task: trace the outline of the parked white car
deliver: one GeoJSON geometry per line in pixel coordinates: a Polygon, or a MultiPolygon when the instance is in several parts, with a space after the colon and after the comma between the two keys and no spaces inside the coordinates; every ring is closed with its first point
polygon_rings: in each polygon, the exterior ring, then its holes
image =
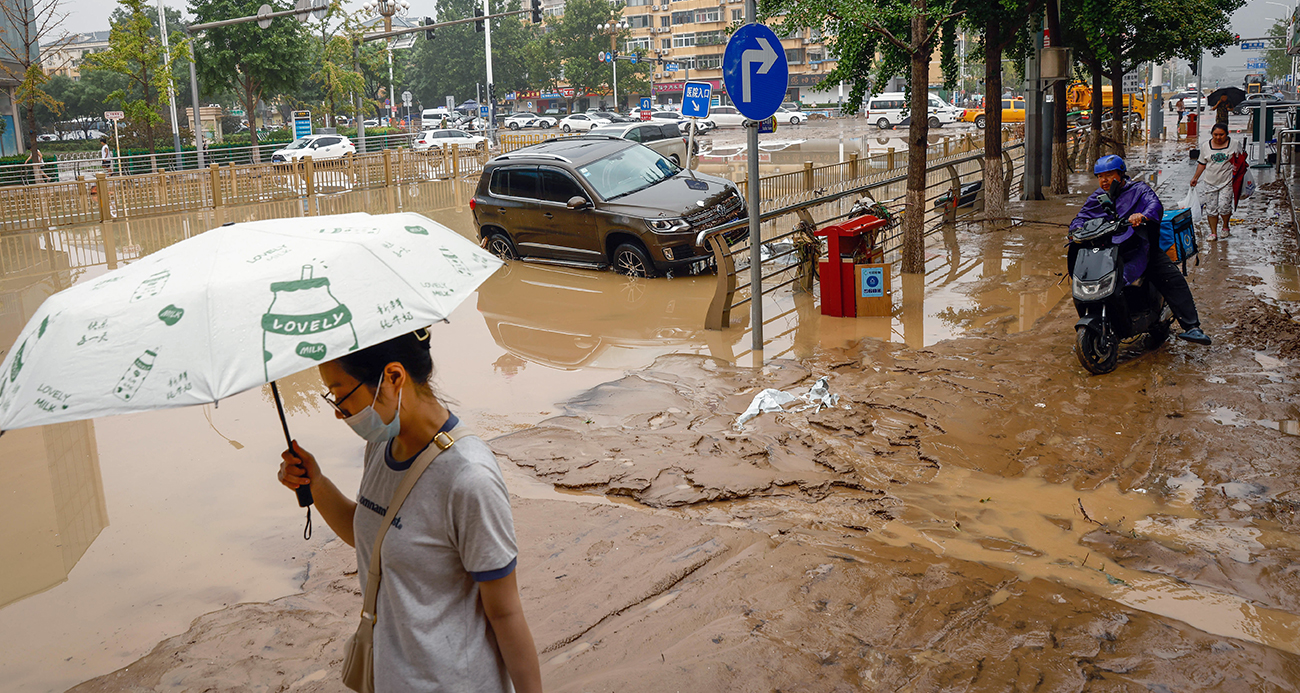
{"type": "MultiPolygon", "coordinates": [[[[903,122],[908,116],[909,103],[906,94],[902,92],[889,92],[873,96],[867,100],[866,110],[867,120],[881,129],[888,129],[903,122]]],[[[962,117],[963,109],[954,107],[935,94],[928,94],[928,115],[930,127],[938,127],[956,122],[962,117]]]]}
{"type": "Polygon", "coordinates": [[[782,107],[777,109],[775,116],[778,123],[787,123],[790,125],[798,125],[806,122],[807,118],[806,114],[782,107]]]}
{"type": "Polygon", "coordinates": [[[314,161],[321,161],[339,159],[356,151],[355,146],[349,138],[339,135],[322,134],[302,137],[295,140],[281,149],[274,151],[271,157],[272,163],[280,163],[295,162],[310,155],[314,161]]]}
{"type": "Polygon", "coordinates": [[[597,126],[609,125],[612,121],[599,117],[581,113],[568,116],[559,121],[559,128],[565,132],[580,131],[587,131],[597,126]]]}
{"type": "Polygon", "coordinates": [[[679,167],[686,161],[687,139],[675,122],[666,121],[646,121],[633,123],[618,123],[591,129],[590,135],[606,135],[638,142],[652,149],[679,167]]]}
{"type": "Polygon", "coordinates": [[[456,129],[435,129],[423,131],[413,142],[412,149],[418,151],[438,148],[446,151],[456,144],[461,151],[488,147],[487,138],[456,129]]]}
{"type": "Polygon", "coordinates": [[[735,107],[731,106],[720,105],[711,107],[709,115],[705,120],[713,127],[740,127],[747,118],[735,107]]]}
{"type": "Polygon", "coordinates": [[[516,112],[506,117],[502,120],[498,121],[499,126],[507,127],[513,130],[532,127],[549,128],[554,127],[556,123],[556,119],[549,116],[545,116],[529,112],[516,112]]]}

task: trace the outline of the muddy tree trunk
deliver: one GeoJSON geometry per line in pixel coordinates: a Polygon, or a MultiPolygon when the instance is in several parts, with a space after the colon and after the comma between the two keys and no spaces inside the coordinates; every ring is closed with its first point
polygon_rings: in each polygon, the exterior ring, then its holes
{"type": "Polygon", "coordinates": [[[908,136],[908,172],[906,192],[906,212],[903,218],[903,240],[901,270],[905,273],[924,273],[924,234],[927,150],[928,128],[928,94],[930,51],[925,40],[927,31],[925,11],[927,0],[911,0],[915,14],[911,20],[910,59],[910,122],[908,136]]]}
{"type": "Polygon", "coordinates": [[[1125,147],[1127,131],[1124,120],[1125,112],[1122,85],[1124,72],[1121,62],[1117,60],[1111,63],[1109,74],[1112,88],[1112,137],[1114,141],[1115,153],[1121,156],[1126,156],[1125,147]]]}
{"type": "MultiPolygon", "coordinates": [[[[1065,80],[1054,82],[1052,89],[1053,101],[1052,169],[1050,173],[1050,191],[1055,194],[1069,194],[1068,180],[1069,169],[1068,152],[1068,122],[1067,85],[1065,80]]],[[[1060,46],[1064,35],[1060,25],[1059,0],[1049,0],[1046,7],[1049,33],[1054,46],[1060,46]]]]}
{"type": "Polygon", "coordinates": [[[1007,217],[1007,183],[1005,179],[1002,156],[1002,119],[1001,96],[1002,92],[1001,69],[1001,25],[992,19],[986,23],[985,36],[985,114],[983,179],[985,218],[999,220],[1007,217]]]}

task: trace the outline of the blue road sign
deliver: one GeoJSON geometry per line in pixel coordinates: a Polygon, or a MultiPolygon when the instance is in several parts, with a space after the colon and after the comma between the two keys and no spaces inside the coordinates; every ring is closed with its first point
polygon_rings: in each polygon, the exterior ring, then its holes
{"type": "Polygon", "coordinates": [[[665,72],[675,72],[679,70],[678,64],[674,63],[668,63],[664,65],[665,72]]]}
{"type": "Polygon", "coordinates": [[[759,134],[766,134],[775,133],[777,125],[775,117],[769,117],[760,121],[758,130],[759,134]]]}
{"type": "Polygon", "coordinates": [[[489,117],[489,105],[481,105],[479,108],[479,115],[482,117],[489,117]]]}
{"type": "Polygon", "coordinates": [[[638,60],[638,56],[636,54],[632,54],[629,59],[630,63],[634,65],[637,64],[638,60]]]}
{"type": "Polygon", "coordinates": [[[727,44],[722,63],[723,79],[727,91],[738,110],[745,116],[753,120],[762,120],[774,114],[784,100],[788,86],[789,70],[780,38],[769,28],[761,24],[747,24],[735,31],[727,44]]]}
{"type": "Polygon", "coordinates": [[[649,97],[641,97],[640,100],[640,109],[638,110],[647,111],[652,110],[652,99],[649,97]]]}
{"type": "Polygon", "coordinates": [[[883,267],[860,267],[861,277],[861,298],[878,298],[884,296],[883,281],[883,267]]]}
{"type": "Polygon", "coordinates": [[[682,115],[688,117],[707,117],[710,110],[712,85],[707,82],[687,82],[683,90],[682,115]]]}
{"type": "Polygon", "coordinates": [[[293,111],[293,126],[295,139],[308,136],[313,133],[311,115],[309,111],[293,111]]]}

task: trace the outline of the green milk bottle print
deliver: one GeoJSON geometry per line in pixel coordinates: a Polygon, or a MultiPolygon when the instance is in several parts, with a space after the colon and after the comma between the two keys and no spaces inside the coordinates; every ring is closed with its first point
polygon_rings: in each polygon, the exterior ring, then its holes
{"type": "Polygon", "coordinates": [[[300,279],[272,283],[269,288],[273,294],[272,302],[262,317],[264,372],[267,382],[271,380],[270,372],[293,373],[357,348],[358,342],[350,310],[331,294],[329,278],[313,276],[313,266],[303,265],[300,279]]]}
{"type": "Polygon", "coordinates": [[[113,394],[127,403],[133,399],[152,369],[157,356],[157,350],[145,350],[140,356],[136,358],[119,380],[114,390],[113,394]]]}

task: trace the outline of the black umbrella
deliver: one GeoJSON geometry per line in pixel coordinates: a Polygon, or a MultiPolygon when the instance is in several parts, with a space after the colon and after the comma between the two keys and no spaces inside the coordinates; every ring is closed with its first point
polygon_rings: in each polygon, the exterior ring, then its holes
{"type": "Polygon", "coordinates": [[[1212,92],[1207,99],[1207,103],[1211,109],[1216,109],[1221,98],[1227,98],[1229,108],[1234,109],[1246,99],[1246,94],[1242,89],[1235,87],[1223,87],[1212,92]]]}

